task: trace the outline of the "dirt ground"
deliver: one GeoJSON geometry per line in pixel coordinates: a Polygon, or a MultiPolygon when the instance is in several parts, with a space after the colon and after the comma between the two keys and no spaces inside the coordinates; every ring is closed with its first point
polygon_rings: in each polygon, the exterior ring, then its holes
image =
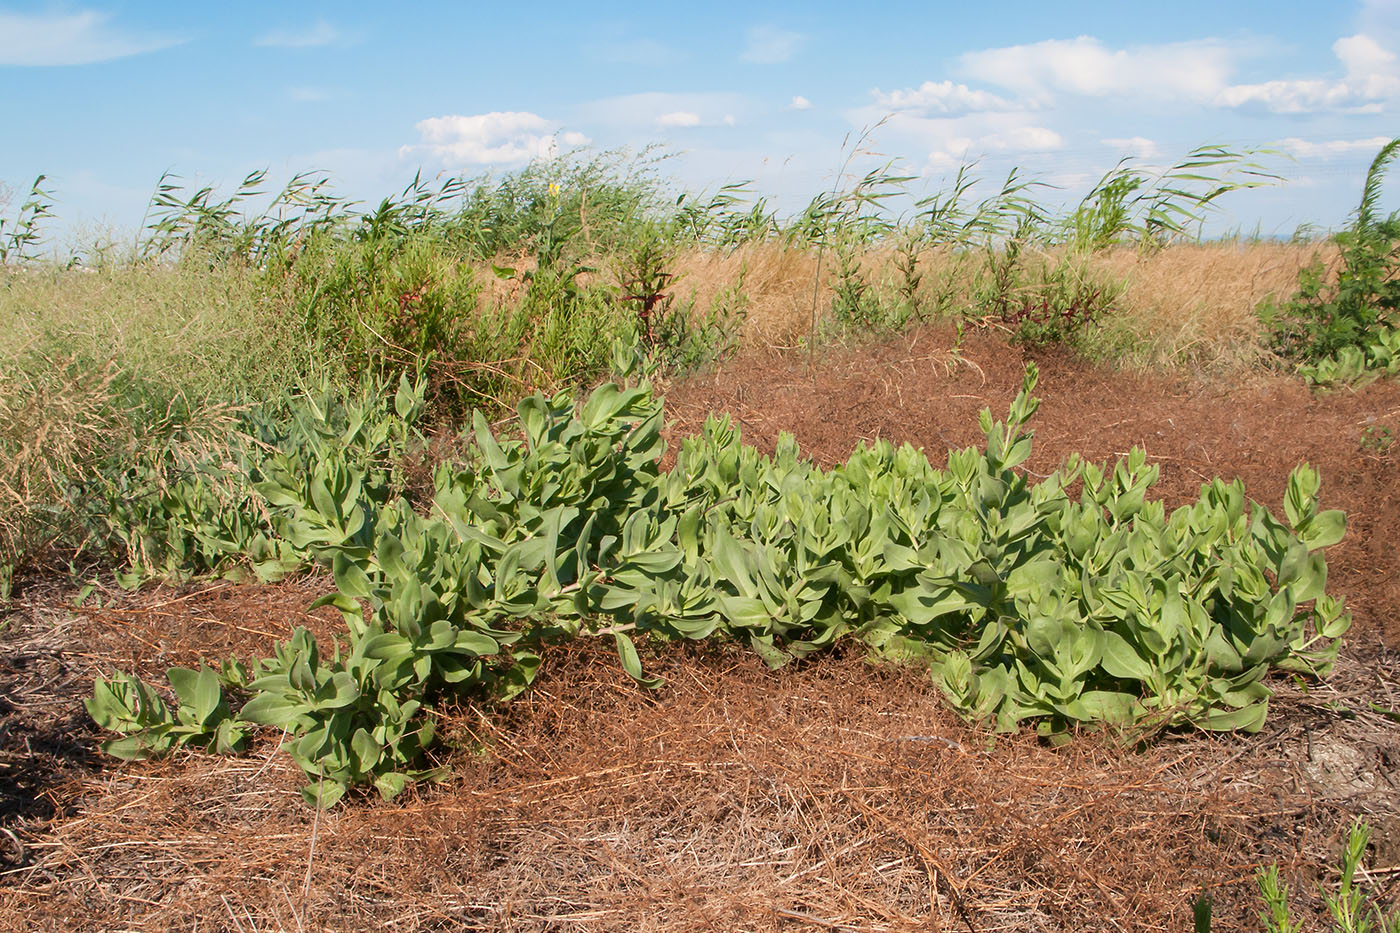
{"type": "MultiPolygon", "coordinates": [[[[1291,380],[1257,378],[1236,384],[1119,375],[1045,356],[1031,470],[1044,473],[1071,450],[1108,460],[1141,443],[1163,468],[1158,495],[1179,504],[1211,476],[1242,476],[1252,497],[1277,510],[1289,467],[1305,459],[1322,469],[1324,504],[1349,512],[1349,537],[1331,552],[1331,589],[1346,596],[1357,618],[1336,674],[1324,685],[1277,679],[1269,721],[1258,736],[1176,734],[1138,751],[1093,734],[1055,750],[1026,735],[990,739],[946,713],[926,673],[867,662],[851,650],[772,673],[745,651],[703,646],[649,648],[644,663],[668,683],[649,692],[628,681],[606,645],[553,651],[535,687],[505,710],[454,709],[445,722],[448,781],[415,788],[393,804],[358,799],[319,816],[299,803],[300,775],[269,734],[240,759],[193,755],[129,766],[103,758],[81,705],[95,674],[123,668],[156,677],[167,666],[265,650],[298,624],[331,632],[334,616],[304,609],[328,584],[317,576],[273,587],[215,583],[131,593],[99,589],[74,606],[75,590],[56,583],[29,586],[0,633],[0,930],[912,930],[1043,931],[1192,929],[1192,902],[1210,897],[1218,930],[1260,929],[1253,872],[1278,862],[1312,925],[1349,822],[1363,816],[1376,827],[1366,882],[1393,900],[1400,885],[1400,578],[1399,451],[1383,428],[1400,436],[1400,387],[1389,383],[1317,398],[1291,380]]],[[[912,441],[941,463],[944,449],[978,443],[976,412],[985,405],[1002,414],[1020,382],[1024,355],[992,338],[969,339],[955,356],[946,333],[925,332],[877,347],[826,353],[809,374],[805,357],[747,356],[669,389],[672,436],[694,430],[710,410],[731,411],[760,448],[788,429],[819,462],[837,462],[863,437],[912,441]]]]}

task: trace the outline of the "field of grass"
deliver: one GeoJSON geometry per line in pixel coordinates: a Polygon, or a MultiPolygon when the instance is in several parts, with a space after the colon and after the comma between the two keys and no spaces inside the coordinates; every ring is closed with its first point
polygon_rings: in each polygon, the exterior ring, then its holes
{"type": "MultiPolygon", "coordinates": [[[[1259,735],[1275,697],[1295,714],[1338,664],[1379,730],[1395,717],[1392,644],[1365,593],[1339,592],[1327,560],[1341,547],[1343,580],[1358,580],[1341,514],[1313,468],[1260,451],[1268,503],[1250,500],[1211,418],[1198,420],[1201,461],[1114,436],[1032,460],[1040,361],[1050,364],[1051,384],[1130,395],[1142,385],[1355,387],[1400,372],[1400,287],[1392,279],[1400,219],[1375,216],[1380,182],[1400,140],[1378,154],[1351,227],[1332,237],[1287,242],[1193,236],[1229,192],[1275,181],[1252,152],[1205,146],[1159,174],[1120,166],[1070,209],[1049,210],[1016,172],[989,190],[964,171],[946,191],[920,195],[887,169],[844,180],[788,218],[740,185],[677,198],[648,160],[609,155],[542,162],[498,180],[420,179],[370,210],[344,202],[321,177],[299,176],[278,193],[256,172],[229,196],[161,179],[145,227],[130,247],[96,246],[67,262],[42,256],[43,189],[0,228],[0,594],[34,644],[56,590],[78,612],[90,595],[124,606],[114,589],[229,581],[319,588],[307,618],[249,652],[196,651],[181,634],[166,678],[149,669],[166,651],[117,657],[110,647],[79,676],[106,753],[128,760],[246,753],[280,731],[310,807],[367,807],[364,791],[431,801],[434,783],[459,781],[460,755],[492,747],[461,716],[506,719],[561,654],[607,644],[631,683],[654,689],[653,667],[695,675],[679,645],[749,650],[775,671],[855,652],[921,670],[934,699],[962,720],[958,744],[1033,733],[1046,749],[1091,742],[1124,760],[1189,735],[1259,735]],[[942,376],[905,379],[913,355],[884,366],[884,392],[941,391],[981,408],[919,448],[890,444],[874,403],[856,401],[825,421],[843,448],[829,458],[779,432],[755,446],[744,433],[776,416],[781,388],[755,373],[721,418],[704,411],[682,434],[661,396],[726,366],[803,367],[807,411],[828,411],[838,368],[932,339],[942,376]],[[1192,463],[1194,489],[1153,490],[1173,463],[1192,463]],[[1357,603],[1369,656],[1343,647],[1357,603]],[[1374,684],[1355,671],[1382,658],[1374,684]]],[[[1400,928],[1379,873],[1365,896],[1351,887],[1367,843],[1356,830],[1340,895],[1307,901],[1345,930],[1400,928]]],[[[1265,433],[1327,401],[1258,402],[1229,429],[1265,433]]],[[[61,806],[40,819],[23,807],[10,833],[23,853],[65,829],[61,806]]],[[[929,909],[976,928],[958,892],[928,869],[929,909]]],[[[1395,412],[1383,392],[1352,409],[1382,445],[1395,412]]],[[[1277,872],[1260,877],[1277,929],[1292,929],[1277,872]]],[[[1153,906],[1178,919],[1187,900],[1180,891],[1153,906]]],[[[1387,846],[1396,830],[1387,810],[1377,836],[1387,846]]],[[[1102,418],[1086,395],[1076,417],[1102,418]]],[[[1365,747],[1392,753],[1388,731],[1365,747]]]]}

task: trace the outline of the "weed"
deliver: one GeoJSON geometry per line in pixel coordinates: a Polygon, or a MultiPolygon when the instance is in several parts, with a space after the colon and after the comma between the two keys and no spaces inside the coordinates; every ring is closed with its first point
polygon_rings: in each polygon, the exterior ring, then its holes
{"type": "MultiPolygon", "coordinates": [[[[1370,838],[1371,827],[1359,819],[1351,828],[1341,856],[1340,884],[1336,893],[1325,893],[1325,902],[1333,923],[1332,933],[1400,933],[1400,906],[1393,906],[1388,910],[1374,895],[1368,894],[1357,884],[1357,873],[1370,838]]],[[[1282,880],[1277,864],[1259,871],[1256,877],[1264,907],[1260,919],[1269,933],[1300,933],[1306,926],[1293,918],[1289,898],[1289,886],[1282,880]]]]}
{"type": "Polygon", "coordinates": [[[1384,456],[1389,454],[1396,442],[1396,435],[1392,428],[1386,425],[1370,425],[1362,429],[1360,445],[1363,451],[1384,456]]]}

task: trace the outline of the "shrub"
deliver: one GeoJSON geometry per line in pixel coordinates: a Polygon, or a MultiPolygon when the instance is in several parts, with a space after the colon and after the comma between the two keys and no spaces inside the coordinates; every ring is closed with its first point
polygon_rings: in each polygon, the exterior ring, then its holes
{"type": "Polygon", "coordinates": [[[1387,330],[1400,324],[1400,279],[1396,278],[1395,250],[1400,241],[1400,211],[1383,218],[1377,215],[1383,173],[1400,152],[1400,139],[1394,139],[1377,153],[1368,171],[1361,201],[1349,227],[1335,237],[1340,253],[1340,265],[1333,281],[1322,262],[1315,262],[1300,273],[1298,293],[1281,306],[1268,303],[1260,310],[1261,317],[1270,331],[1273,348],[1285,358],[1311,363],[1335,357],[1349,349],[1364,352],[1387,330]]]}

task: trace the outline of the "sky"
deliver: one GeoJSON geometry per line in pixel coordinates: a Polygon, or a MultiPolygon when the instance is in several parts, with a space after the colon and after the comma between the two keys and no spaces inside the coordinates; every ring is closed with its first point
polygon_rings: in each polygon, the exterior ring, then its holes
{"type": "Polygon", "coordinates": [[[1266,164],[1287,179],[1280,187],[1230,194],[1212,228],[1288,236],[1303,224],[1332,229],[1347,222],[1372,156],[1400,127],[1400,0],[1134,3],[1128,2],[885,2],[862,11],[853,3],[545,3],[167,2],[0,2],[0,180],[10,192],[0,217],[11,216],[37,174],[55,196],[56,230],[73,239],[135,231],[162,172],[227,190],[251,170],[265,168],[279,181],[305,169],[330,172],[339,193],[372,203],[403,188],[416,173],[499,174],[564,152],[661,145],[662,171],[680,189],[699,191],[746,179],[786,210],[835,185],[849,142],[871,126],[864,148],[916,177],[915,189],[932,192],[969,160],[990,180],[1014,166],[1049,185],[1047,198],[1075,199],[1124,156],[1147,168],[1170,164],[1201,143],[1275,148],[1266,164]]]}

